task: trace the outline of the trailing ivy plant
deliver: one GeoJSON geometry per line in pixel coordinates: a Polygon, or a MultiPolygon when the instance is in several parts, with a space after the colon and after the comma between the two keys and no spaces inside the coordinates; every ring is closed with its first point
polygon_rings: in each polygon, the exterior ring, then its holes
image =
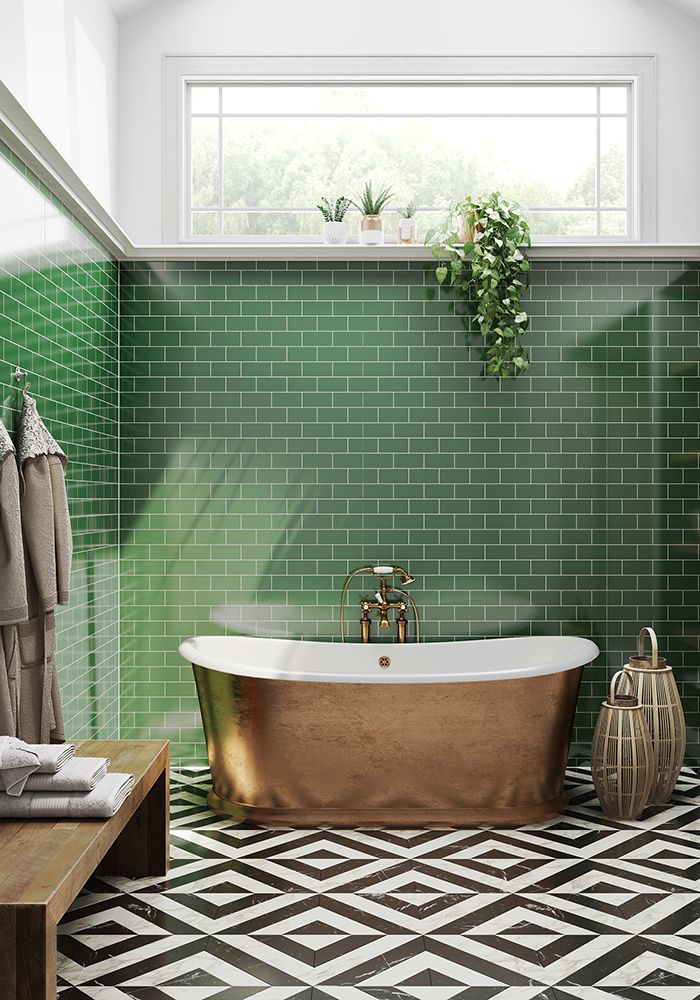
{"type": "Polygon", "coordinates": [[[520,248],[531,245],[530,229],[517,207],[497,192],[479,198],[467,198],[453,207],[445,224],[427,233],[426,242],[432,243],[432,253],[438,262],[435,271],[440,286],[453,286],[459,295],[470,305],[484,341],[484,374],[502,378],[520,375],[529,368],[529,357],[520,340],[528,326],[528,315],[521,307],[521,300],[528,287],[529,262],[520,248]]]}

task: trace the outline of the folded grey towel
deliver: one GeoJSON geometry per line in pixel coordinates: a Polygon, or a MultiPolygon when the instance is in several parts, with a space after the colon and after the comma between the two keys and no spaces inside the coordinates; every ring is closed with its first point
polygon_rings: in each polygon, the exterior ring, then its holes
{"type": "Polygon", "coordinates": [[[66,743],[62,744],[25,744],[29,749],[37,753],[39,760],[39,764],[38,773],[55,773],[69,760],[74,756],[76,748],[75,745],[66,743]]]}
{"type": "Polygon", "coordinates": [[[41,791],[27,792],[17,797],[11,797],[4,793],[0,793],[0,818],[19,819],[69,818],[78,820],[91,819],[106,819],[114,815],[123,804],[133,788],[134,781],[133,774],[108,774],[89,792],[77,792],[73,793],[41,791]]]}
{"type": "Polygon", "coordinates": [[[13,737],[3,736],[0,739],[0,790],[4,790],[9,796],[19,796],[24,789],[28,779],[39,767],[39,756],[23,742],[13,737]]]}
{"type": "Polygon", "coordinates": [[[35,773],[28,778],[25,787],[25,793],[30,791],[65,792],[87,792],[92,790],[107,774],[109,759],[104,758],[74,757],[61,767],[60,771],[53,774],[35,773]]]}

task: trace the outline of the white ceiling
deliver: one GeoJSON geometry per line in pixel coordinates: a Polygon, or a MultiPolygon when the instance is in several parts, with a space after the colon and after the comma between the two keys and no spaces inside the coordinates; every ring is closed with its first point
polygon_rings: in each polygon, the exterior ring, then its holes
{"type": "Polygon", "coordinates": [[[118,19],[122,19],[135,11],[147,6],[156,1],[154,0],[108,0],[110,5],[118,19]]]}
{"type": "Polygon", "coordinates": [[[668,3],[687,14],[696,18],[700,18],[700,0],[667,0],[668,3]]]}
{"type": "MultiPolygon", "coordinates": [[[[157,1],[155,0],[108,0],[109,3],[118,19],[124,18],[138,10],[148,6],[157,1]]],[[[668,3],[683,12],[693,17],[700,19],[700,0],[664,0],[668,3]]]]}

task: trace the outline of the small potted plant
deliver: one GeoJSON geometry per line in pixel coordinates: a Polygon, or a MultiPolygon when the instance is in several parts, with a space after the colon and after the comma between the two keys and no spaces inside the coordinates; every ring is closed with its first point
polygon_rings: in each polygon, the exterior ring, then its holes
{"type": "Polygon", "coordinates": [[[416,216],[417,206],[415,202],[410,202],[402,209],[400,209],[400,216],[398,226],[398,242],[402,244],[415,244],[417,241],[417,221],[416,216]]]}
{"type": "Polygon", "coordinates": [[[317,206],[324,220],[323,233],[325,244],[345,244],[347,237],[347,228],[344,218],[352,203],[346,196],[341,196],[332,201],[323,196],[317,206]]]}
{"type": "Polygon", "coordinates": [[[377,245],[383,243],[383,222],[381,214],[393,196],[393,193],[387,186],[375,195],[373,191],[372,182],[367,181],[359,201],[354,203],[362,213],[359,237],[360,243],[366,245],[377,245]]]}

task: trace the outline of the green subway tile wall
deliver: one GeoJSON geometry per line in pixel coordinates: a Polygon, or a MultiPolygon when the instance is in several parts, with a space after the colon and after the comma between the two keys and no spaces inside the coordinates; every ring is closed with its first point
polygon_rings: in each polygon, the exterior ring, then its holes
{"type": "Polygon", "coordinates": [[[73,738],[118,736],[119,663],[118,504],[118,267],[9,150],[0,143],[0,360],[2,371],[3,418],[10,427],[15,420],[20,396],[11,375],[16,365],[29,372],[32,393],[47,424],[69,457],[67,484],[74,536],[73,586],[70,605],[57,613],[58,672],[62,691],[67,734],[73,738]]]}
{"type": "Polygon", "coordinates": [[[178,659],[177,644],[184,635],[222,632],[224,622],[238,632],[337,639],[339,591],[348,568],[379,560],[407,563],[418,579],[413,589],[430,639],[567,632],[595,638],[603,654],[585,673],[575,730],[574,753],[584,756],[609,671],[633,650],[640,625],[653,623],[679,679],[690,727],[688,761],[698,763],[699,570],[700,270],[697,264],[536,263],[529,303],[533,364],[529,376],[502,384],[481,379],[477,352],[446,297],[435,297],[433,276],[417,263],[240,264],[239,263],[126,263],[122,269],[122,729],[125,737],[170,736],[177,760],[202,759],[204,752],[191,669],[178,659]]]}

